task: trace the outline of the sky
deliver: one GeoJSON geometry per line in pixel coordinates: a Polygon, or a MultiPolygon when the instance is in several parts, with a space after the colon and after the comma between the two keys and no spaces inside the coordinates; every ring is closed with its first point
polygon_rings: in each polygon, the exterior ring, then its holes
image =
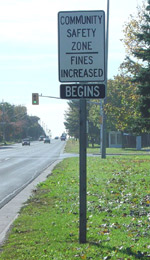
{"type": "MultiPolygon", "coordinates": [[[[27,107],[27,111],[29,115],[40,117],[40,124],[47,130],[51,130],[52,137],[59,136],[65,131],[64,123],[64,115],[68,108],[67,100],[44,97],[39,97],[39,106],[32,105],[32,93],[38,93],[43,96],[60,97],[60,84],[58,77],[58,25],[57,16],[59,11],[100,10],[107,12],[107,0],[54,0],[0,0],[0,102],[7,102],[13,105],[22,105],[27,107]]],[[[136,6],[142,4],[143,0],[109,0],[109,33],[108,56],[108,78],[113,78],[118,72],[119,65],[123,62],[125,55],[125,50],[123,44],[120,40],[124,37],[122,32],[124,23],[127,22],[130,14],[136,14],[136,6]]]]}

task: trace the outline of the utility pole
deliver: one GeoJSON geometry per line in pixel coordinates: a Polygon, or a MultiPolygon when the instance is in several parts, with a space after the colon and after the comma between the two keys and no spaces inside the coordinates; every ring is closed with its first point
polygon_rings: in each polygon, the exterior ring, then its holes
{"type": "Polygon", "coordinates": [[[104,101],[102,107],[102,121],[101,136],[102,140],[101,141],[101,158],[106,158],[106,114],[104,110],[104,107],[107,102],[107,80],[108,74],[107,76],[108,72],[108,40],[109,24],[109,0],[107,0],[107,17],[106,28],[105,37],[106,41],[104,42],[106,42],[105,49],[105,74],[106,72],[105,78],[106,76],[105,83],[105,92],[106,92],[104,101]]]}

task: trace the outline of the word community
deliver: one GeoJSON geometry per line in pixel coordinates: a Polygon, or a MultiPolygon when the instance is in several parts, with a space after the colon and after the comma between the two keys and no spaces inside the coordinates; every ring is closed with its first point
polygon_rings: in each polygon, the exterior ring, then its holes
{"type": "Polygon", "coordinates": [[[85,24],[97,24],[97,23],[101,24],[102,22],[102,14],[101,16],[97,15],[88,15],[90,16],[84,15],[86,16],[81,15],[79,16],[61,16],[61,17],[60,21],[61,25],[70,25],[85,24]]]}

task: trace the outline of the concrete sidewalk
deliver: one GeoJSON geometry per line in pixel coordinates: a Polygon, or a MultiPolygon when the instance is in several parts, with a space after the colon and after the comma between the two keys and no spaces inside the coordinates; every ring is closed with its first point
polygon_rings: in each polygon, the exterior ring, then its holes
{"type": "Polygon", "coordinates": [[[38,183],[45,181],[47,177],[51,172],[56,165],[62,160],[60,159],[55,162],[45,170],[31,183],[16,196],[2,208],[0,210],[0,246],[4,242],[7,237],[7,233],[8,234],[12,224],[17,217],[18,217],[20,209],[29,198],[32,194],[33,191],[36,187],[38,183]]]}

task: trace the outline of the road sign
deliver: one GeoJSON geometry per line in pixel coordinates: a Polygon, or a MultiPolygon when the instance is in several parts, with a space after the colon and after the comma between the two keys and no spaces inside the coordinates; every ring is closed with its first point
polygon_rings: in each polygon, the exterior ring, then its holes
{"type": "Polygon", "coordinates": [[[105,85],[103,84],[98,84],[94,83],[92,84],[61,84],[60,87],[60,97],[63,99],[82,99],[80,98],[95,99],[104,98],[105,96],[105,85]]]}
{"type": "Polygon", "coordinates": [[[64,12],[58,12],[58,30],[59,52],[59,81],[62,82],[104,82],[105,78],[105,15],[104,11],[68,11],[64,12]]]}

